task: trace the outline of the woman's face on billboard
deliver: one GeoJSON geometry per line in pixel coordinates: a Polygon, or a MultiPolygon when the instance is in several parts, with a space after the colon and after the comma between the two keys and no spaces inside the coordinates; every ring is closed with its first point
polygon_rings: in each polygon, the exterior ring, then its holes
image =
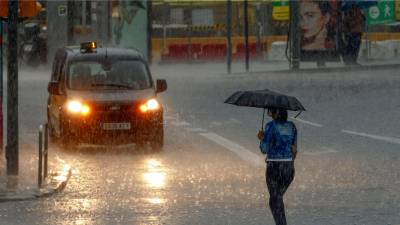
{"type": "Polygon", "coordinates": [[[305,38],[309,38],[315,36],[316,36],[324,29],[326,24],[329,20],[329,14],[323,15],[319,7],[318,3],[312,2],[314,1],[304,0],[306,1],[301,1],[300,6],[300,25],[302,33],[305,38]]]}

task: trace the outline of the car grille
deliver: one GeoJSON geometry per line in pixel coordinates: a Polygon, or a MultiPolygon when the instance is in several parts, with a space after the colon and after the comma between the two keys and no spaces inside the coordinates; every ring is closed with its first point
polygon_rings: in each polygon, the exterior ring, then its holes
{"type": "Polygon", "coordinates": [[[97,103],[92,106],[94,112],[109,113],[127,112],[128,111],[133,112],[138,104],[132,103],[97,103]]]}
{"type": "Polygon", "coordinates": [[[137,104],[133,103],[98,103],[92,105],[92,111],[95,118],[92,118],[98,120],[105,122],[125,122],[132,121],[136,120],[137,116],[137,104]]]}

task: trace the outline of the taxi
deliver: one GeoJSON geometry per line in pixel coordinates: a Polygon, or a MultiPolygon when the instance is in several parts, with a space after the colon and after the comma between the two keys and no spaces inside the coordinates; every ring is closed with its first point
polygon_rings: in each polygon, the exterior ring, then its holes
{"type": "Polygon", "coordinates": [[[47,112],[49,135],[51,139],[59,139],[64,146],[70,147],[80,143],[109,144],[121,144],[136,143],[142,145],[149,143],[152,148],[158,150],[162,149],[164,142],[164,130],[163,107],[157,97],[159,93],[164,92],[167,88],[166,80],[162,79],[154,81],[146,61],[142,54],[136,50],[123,48],[97,47],[96,42],[88,42],[76,47],[65,47],[58,50],[55,55],[50,81],[48,85],[48,97],[47,112]]]}

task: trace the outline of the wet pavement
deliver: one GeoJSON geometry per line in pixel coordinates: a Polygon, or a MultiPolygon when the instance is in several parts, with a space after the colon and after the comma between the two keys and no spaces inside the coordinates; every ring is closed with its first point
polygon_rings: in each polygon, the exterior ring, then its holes
{"type": "MultiPolygon", "coordinates": [[[[60,149],[55,143],[51,145],[51,161],[72,166],[72,176],[65,190],[60,194],[32,201],[0,203],[0,224],[274,224],[266,203],[268,196],[265,185],[264,166],[255,135],[260,127],[261,110],[235,107],[221,103],[235,90],[269,88],[297,96],[304,104],[307,109],[295,122],[299,130],[299,155],[296,161],[296,178],[285,196],[288,224],[318,225],[322,224],[395,225],[400,224],[400,182],[398,140],[400,136],[398,129],[400,121],[396,112],[400,106],[396,97],[399,93],[400,77],[392,70],[367,71],[362,73],[334,73],[274,75],[225,75],[217,71],[209,72],[213,66],[188,65],[179,72],[172,66],[153,67],[155,77],[168,79],[169,89],[160,96],[166,107],[166,141],[164,151],[157,153],[147,148],[138,148],[134,145],[115,147],[84,146],[71,150],[60,149]]],[[[21,115],[21,142],[26,155],[35,154],[36,128],[45,117],[47,74],[37,74],[37,76],[22,76],[21,111],[31,110],[31,116],[21,115]]],[[[22,174],[31,174],[35,171],[28,165],[21,165],[22,174]]]]}
{"type": "MultiPolygon", "coordinates": [[[[68,151],[57,150],[57,155],[73,168],[73,175],[65,191],[57,196],[32,202],[14,203],[7,203],[8,210],[2,210],[0,224],[14,224],[16,215],[21,214],[25,216],[17,218],[18,223],[27,224],[34,220],[36,224],[184,224],[193,223],[201,224],[209,219],[209,215],[214,215],[212,221],[218,224],[225,224],[229,219],[230,213],[234,214],[241,210],[244,214],[243,223],[248,219],[245,212],[251,209],[258,209],[259,213],[264,213],[264,194],[259,191],[263,189],[263,180],[255,177],[263,177],[263,169],[244,164],[233,155],[226,154],[224,150],[217,149],[211,144],[207,144],[190,134],[180,132],[167,126],[168,137],[164,152],[155,154],[148,149],[135,149],[135,145],[118,148],[108,148],[84,147],[78,152],[72,153],[68,151]]],[[[253,224],[258,224],[266,218],[260,217],[253,224]]]]}

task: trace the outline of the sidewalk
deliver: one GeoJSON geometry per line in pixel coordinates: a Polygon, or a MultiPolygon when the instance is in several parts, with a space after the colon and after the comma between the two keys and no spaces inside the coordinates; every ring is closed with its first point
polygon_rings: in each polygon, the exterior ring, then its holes
{"type": "MultiPolygon", "coordinates": [[[[342,62],[326,62],[325,67],[317,67],[317,62],[301,62],[299,70],[295,71],[290,69],[289,62],[284,60],[266,60],[250,61],[249,66],[249,72],[246,72],[245,61],[236,61],[232,62],[231,69],[232,74],[237,74],[258,73],[256,74],[265,73],[282,73],[327,72],[355,70],[354,71],[375,69],[378,68],[386,69],[395,68],[400,68],[400,59],[390,59],[368,60],[362,59],[358,60],[360,65],[354,66],[347,66],[342,62]]],[[[152,69],[157,70],[166,67],[174,67],[178,68],[180,67],[184,68],[193,67],[199,68],[204,66],[207,71],[212,71],[212,73],[223,74],[227,74],[227,65],[226,61],[216,61],[212,62],[182,62],[160,63],[154,62],[152,65],[152,69]]]]}
{"type": "Polygon", "coordinates": [[[19,160],[19,177],[7,176],[6,171],[6,161],[4,157],[4,151],[1,155],[0,160],[0,202],[32,200],[41,197],[46,197],[63,190],[67,183],[71,175],[71,169],[68,167],[63,168],[53,164],[49,164],[49,169],[56,168],[55,170],[49,170],[49,176],[43,183],[43,187],[39,189],[38,186],[38,160],[36,152],[33,152],[29,149],[20,149],[19,160]]]}
{"type": "MultiPolygon", "coordinates": [[[[394,59],[370,60],[360,59],[358,61],[359,65],[349,66],[345,65],[342,61],[336,62],[326,62],[324,67],[318,67],[316,62],[300,62],[300,66],[299,70],[295,71],[290,69],[289,61],[272,61],[258,62],[254,62],[250,64],[250,73],[280,72],[323,72],[349,70],[367,70],[375,68],[400,68],[400,59],[394,59]]],[[[242,71],[238,73],[243,73],[242,71]]]]}

